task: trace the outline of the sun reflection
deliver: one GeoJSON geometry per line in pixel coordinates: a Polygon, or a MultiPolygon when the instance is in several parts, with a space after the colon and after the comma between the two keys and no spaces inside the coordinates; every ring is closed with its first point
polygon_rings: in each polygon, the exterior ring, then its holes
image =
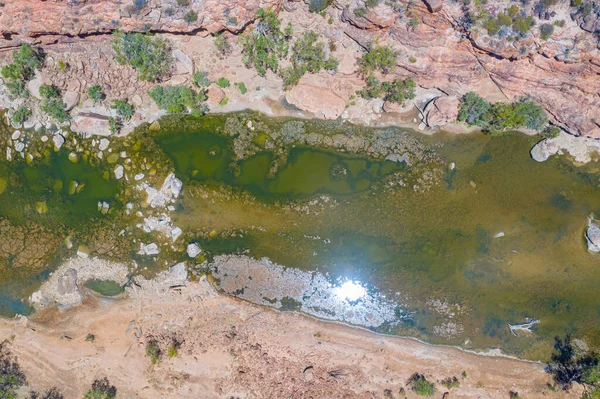
{"type": "Polygon", "coordinates": [[[365,296],[367,293],[366,289],[358,282],[348,280],[340,286],[334,288],[335,295],[341,299],[345,299],[349,301],[355,301],[365,296]]]}

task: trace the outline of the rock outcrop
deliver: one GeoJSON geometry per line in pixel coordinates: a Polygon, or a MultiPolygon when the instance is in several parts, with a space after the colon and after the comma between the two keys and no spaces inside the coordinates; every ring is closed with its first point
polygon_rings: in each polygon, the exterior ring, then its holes
{"type": "MultiPolygon", "coordinates": [[[[92,84],[101,84],[109,98],[137,98],[137,102],[147,102],[148,84],[137,81],[135,70],[110,61],[110,38],[102,35],[117,29],[125,31],[152,31],[204,36],[217,31],[240,32],[252,22],[259,7],[275,9],[286,22],[291,21],[299,30],[312,29],[345,51],[336,52],[342,59],[339,73],[315,86],[314,81],[304,81],[284,95],[288,102],[319,117],[337,118],[351,102],[349,89],[342,88],[341,80],[345,79],[346,86],[356,85],[350,79],[362,80],[346,68],[359,54],[351,45],[352,40],[365,49],[375,40],[391,45],[398,52],[397,67],[389,77],[412,77],[420,87],[458,98],[473,90],[490,101],[512,101],[527,96],[544,107],[553,123],[576,135],[600,138],[600,111],[598,96],[600,92],[600,51],[597,47],[597,40],[589,31],[597,28],[598,19],[576,15],[547,40],[542,41],[530,32],[517,41],[487,35],[485,29],[471,29],[464,22],[465,12],[461,4],[439,0],[401,1],[397,5],[382,1],[358,14],[353,12],[365,2],[357,0],[335,0],[327,10],[327,20],[307,11],[310,0],[214,0],[194,1],[183,7],[174,1],[147,0],[138,2],[73,0],[21,0],[8,2],[0,10],[0,55],[26,41],[68,50],[74,57],[64,74],[56,74],[51,82],[64,91],[79,92],[79,102],[85,102],[87,89],[92,84]],[[188,24],[182,16],[191,11],[198,13],[198,20],[188,24]],[[400,10],[410,3],[410,16],[400,10]],[[73,82],[74,76],[86,76],[79,83],[73,82]]],[[[197,68],[198,56],[176,49],[174,75],[169,84],[189,82],[189,73],[197,68]]],[[[433,113],[430,126],[441,124],[453,114],[433,113]]],[[[30,91],[35,95],[41,81],[35,78],[30,91]]],[[[190,36],[178,36],[177,43],[189,40],[190,36]]]]}

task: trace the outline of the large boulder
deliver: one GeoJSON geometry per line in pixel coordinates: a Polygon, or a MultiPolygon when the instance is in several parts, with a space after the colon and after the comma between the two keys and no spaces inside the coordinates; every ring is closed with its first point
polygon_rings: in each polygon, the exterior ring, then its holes
{"type": "Polygon", "coordinates": [[[547,160],[550,156],[555,154],[558,152],[558,148],[555,144],[553,140],[544,139],[535,145],[530,152],[531,157],[538,162],[543,162],[547,160]]]}
{"type": "Polygon", "coordinates": [[[78,275],[76,270],[72,268],[69,268],[58,278],[57,293],[62,296],[77,294],[78,292],[78,284],[77,286],[78,279],[78,275]]]}
{"type": "Polygon", "coordinates": [[[431,13],[435,13],[441,11],[443,4],[442,0],[424,0],[424,2],[427,6],[429,10],[431,13]]]}
{"type": "Polygon", "coordinates": [[[78,92],[72,91],[67,91],[63,96],[63,101],[65,104],[65,109],[68,111],[72,110],[78,103],[80,97],[78,92]]]}
{"type": "Polygon", "coordinates": [[[586,233],[586,239],[588,251],[593,252],[600,252],[600,227],[590,218],[588,221],[588,227],[586,233]]]}
{"type": "Polygon", "coordinates": [[[454,96],[440,96],[429,102],[424,111],[425,117],[425,123],[432,128],[441,126],[456,121],[458,116],[458,111],[460,100],[454,96]]]}
{"type": "Polygon", "coordinates": [[[110,136],[112,133],[110,129],[109,119],[108,115],[93,113],[78,113],[73,119],[71,123],[71,130],[88,137],[93,135],[104,136],[110,136]]]}
{"type": "Polygon", "coordinates": [[[286,92],[286,98],[287,102],[297,107],[301,110],[309,112],[319,118],[332,119],[338,118],[343,112],[346,106],[344,99],[327,87],[319,87],[308,84],[298,84],[290,90],[286,92]]]}
{"type": "Polygon", "coordinates": [[[226,96],[226,95],[222,88],[214,84],[212,84],[209,88],[207,92],[207,100],[209,103],[216,104],[220,104],[226,96]]]}

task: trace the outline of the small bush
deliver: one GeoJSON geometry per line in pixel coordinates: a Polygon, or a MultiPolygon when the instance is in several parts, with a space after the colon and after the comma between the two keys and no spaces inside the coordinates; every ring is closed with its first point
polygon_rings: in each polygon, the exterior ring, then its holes
{"type": "Polygon", "coordinates": [[[571,0],[570,4],[572,8],[573,7],[577,7],[581,6],[583,1],[581,0],[571,0]]]}
{"type": "Polygon", "coordinates": [[[391,47],[379,45],[377,42],[373,42],[368,51],[364,54],[359,62],[359,67],[362,74],[366,76],[375,71],[379,71],[384,74],[388,73],[396,66],[396,54],[391,47]]]}
{"type": "Polygon", "coordinates": [[[190,23],[196,22],[198,19],[198,15],[195,11],[191,10],[185,14],[183,18],[185,22],[190,23]]]}
{"type": "Polygon", "coordinates": [[[100,101],[104,99],[106,97],[102,90],[101,86],[99,85],[94,85],[88,88],[88,96],[95,101],[100,101]]]}
{"type": "Polygon", "coordinates": [[[24,106],[20,106],[19,108],[12,113],[12,121],[18,124],[21,124],[28,120],[30,116],[31,117],[32,113],[30,109],[24,106]]]}
{"type": "Polygon", "coordinates": [[[26,88],[26,82],[22,80],[13,80],[15,81],[10,81],[6,82],[6,86],[9,91],[10,94],[15,97],[25,98],[29,96],[29,92],[26,88]]]}
{"type": "Polygon", "coordinates": [[[229,98],[228,97],[224,97],[222,101],[218,105],[222,107],[227,105],[229,100],[229,98]]]}
{"type": "Polygon", "coordinates": [[[177,0],[177,4],[180,6],[189,6],[190,2],[190,0],[177,0]]]}
{"type": "Polygon", "coordinates": [[[526,34],[527,32],[531,30],[535,23],[535,20],[530,16],[517,16],[514,21],[512,26],[514,31],[522,35],[526,34]]]}
{"type": "Polygon", "coordinates": [[[108,379],[105,377],[102,379],[98,379],[94,381],[91,388],[84,397],[84,399],[112,399],[116,398],[117,390],[115,386],[111,385],[108,379]]]}
{"type": "Polygon", "coordinates": [[[52,85],[41,84],[39,88],[39,92],[42,99],[49,99],[56,98],[60,97],[60,95],[57,87],[52,85]]]}
{"type": "Polygon", "coordinates": [[[548,23],[545,23],[540,26],[540,35],[541,39],[546,40],[552,35],[554,31],[554,27],[553,25],[548,23]]]}
{"type": "Polygon", "coordinates": [[[228,88],[230,87],[230,83],[228,79],[224,77],[220,77],[215,83],[216,83],[216,85],[222,88],[228,88]]]}
{"type": "Polygon", "coordinates": [[[210,86],[210,81],[208,78],[208,74],[207,72],[203,72],[197,71],[198,72],[194,72],[192,76],[192,83],[198,87],[206,87],[210,86]]]}
{"type": "Polygon", "coordinates": [[[70,120],[70,115],[66,110],[66,106],[62,99],[58,98],[46,99],[42,105],[42,110],[57,122],[62,123],[66,122],[70,120]]]}
{"type": "Polygon", "coordinates": [[[360,18],[364,17],[367,13],[368,10],[364,7],[358,7],[353,10],[353,14],[357,17],[360,18]]]}
{"type": "Polygon", "coordinates": [[[216,35],[213,41],[213,43],[218,53],[222,58],[227,56],[232,53],[232,49],[231,45],[225,36],[221,33],[216,35]]]}
{"type": "MultiPolygon", "coordinates": [[[[111,116],[108,118],[109,126],[109,131],[110,129],[111,133],[116,134],[120,131],[121,127],[122,127],[120,121],[111,116]]],[[[86,340],[87,342],[87,337],[86,340]]]]}
{"type": "Polygon", "coordinates": [[[146,345],[146,356],[150,357],[151,361],[151,362],[154,366],[159,361],[162,354],[157,342],[155,341],[149,341],[146,345]]]}
{"type": "Polygon", "coordinates": [[[309,7],[309,11],[312,12],[319,13],[325,10],[333,1],[334,0],[310,0],[309,7]]]}
{"type": "Polygon", "coordinates": [[[460,383],[457,377],[453,376],[454,377],[448,377],[441,381],[441,384],[448,389],[456,388],[460,386],[460,383]]]}
{"type": "Polygon", "coordinates": [[[203,92],[197,92],[187,86],[181,85],[177,86],[156,86],[151,89],[148,94],[156,103],[160,108],[165,110],[170,113],[183,113],[188,112],[199,115],[205,112],[202,103],[206,98],[203,92]]]}
{"type": "Polygon", "coordinates": [[[247,93],[247,89],[244,83],[242,82],[238,82],[240,83],[236,83],[236,85],[240,91],[242,95],[246,94],[247,93]]]}
{"type": "Polygon", "coordinates": [[[409,61],[409,62],[414,64],[415,62],[416,64],[417,60],[415,57],[411,56],[410,55],[408,59],[409,61]]]}
{"type": "Polygon", "coordinates": [[[373,7],[377,6],[379,4],[379,0],[365,0],[365,5],[370,8],[373,7]]]}
{"type": "Polygon", "coordinates": [[[407,25],[409,29],[413,30],[419,25],[419,21],[418,19],[413,17],[412,19],[411,17],[407,25]]]}
{"type": "Polygon", "coordinates": [[[85,340],[86,342],[90,342],[92,343],[94,342],[96,337],[95,336],[95,335],[90,333],[86,335],[85,340]]]}
{"type": "Polygon", "coordinates": [[[54,387],[47,390],[42,393],[41,394],[33,391],[30,394],[30,399],[64,399],[64,395],[55,387],[54,387]]]}
{"type": "Polygon", "coordinates": [[[435,389],[434,385],[426,380],[425,376],[420,374],[416,373],[409,378],[408,384],[415,393],[420,396],[431,396],[435,393],[435,389]]]}
{"type": "Polygon", "coordinates": [[[178,348],[174,346],[170,346],[167,353],[170,358],[177,357],[178,355],[178,348]]]}
{"type": "Polygon", "coordinates": [[[133,106],[128,103],[127,99],[117,99],[112,102],[111,108],[116,110],[118,115],[125,121],[129,121],[133,115],[133,106]]]}
{"type": "Polygon", "coordinates": [[[114,32],[115,39],[112,46],[115,53],[115,59],[121,64],[128,64],[135,68],[138,73],[138,79],[148,81],[157,81],[169,75],[173,62],[172,50],[170,42],[164,39],[154,37],[140,33],[132,33],[114,32]]]}

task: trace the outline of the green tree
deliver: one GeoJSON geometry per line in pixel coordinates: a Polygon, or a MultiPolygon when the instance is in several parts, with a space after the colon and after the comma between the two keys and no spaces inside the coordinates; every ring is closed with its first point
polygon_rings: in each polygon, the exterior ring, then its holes
{"type": "Polygon", "coordinates": [[[192,23],[197,21],[198,19],[198,15],[195,11],[191,10],[185,14],[183,19],[188,23],[192,23]]]}
{"type": "Polygon", "coordinates": [[[115,38],[112,45],[115,55],[115,59],[121,64],[128,64],[135,68],[138,73],[138,78],[141,80],[154,82],[170,75],[173,59],[171,43],[168,40],[139,33],[125,33],[117,31],[113,34],[115,38]]]}
{"type": "Polygon", "coordinates": [[[242,45],[243,53],[243,61],[247,68],[254,67],[260,76],[265,76],[267,70],[277,72],[280,59],[286,58],[289,48],[285,34],[280,30],[281,22],[270,8],[268,11],[261,8],[256,12],[256,20],[254,24],[240,40],[242,45]]]}
{"type": "Polygon", "coordinates": [[[474,92],[469,92],[462,97],[459,108],[458,121],[465,122],[470,125],[474,125],[482,127],[486,127],[489,121],[487,119],[488,112],[492,105],[474,92]]]}
{"type": "Polygon", "coordinates": [[[115,386],[111,385],[108,379],[105,376],[103,379],[99,379],[94,381],[91,388],[84,397],[84,399],[112,399],[116,398],[117,390],[115,386]]]}
{"type": "Polygon", "coordinates": [[[547,40],[552,35],[554,31],[554,27],[553,25],[548,23],[545,23],[540,26],[540,36],[543,40],[547,40]]]}
{"type": "Polygon", "coordinates": [[[12,356],[5,343],[1,343],[0,346],[0,398],[7,399],[16,399],[17,397],[16,393],[19,388],[27,384],[26,378],[19,364],[12,356]]]}
{"type": "Polygon", "coordinates": [[[376,41],[371,44],[369,50],[364,54],[359,62],[359,68],[361,73],[365,76],[367,76],[375,71],[379,71],[384,74],[388,73],[396,66],[396,54],[391,47],[381,45],[376,41]]]}
{"type": "Polygon", "coordinates": [[[21,124],[28,120],[30,116],[31,117],[32,113],[30,109],[24,106],[21,106],[15,110],[12,114],[11,120],[17,124],[21,124]]]}
{"type": "Polygon", "coordinates": [[[433,384],[427,381],[424,375],[416,373],[409,378],[408,383],[413,391],[420,396],[433,396],[436,390],[433,384]]]}
{"type": "Polygon", "coordinates": [[[69,121],[71,119],[70,115],[66,109],[66,104],[59,98],[51,98],[44,101],[42,105],[42,111],[44,112],[52,118],[57,122],[62,123],[69,121]]]}
{"type": "Polygon", "coordinates": [[[12,54],[13,62],[2,67],[1,73],[4,78],[12,80],[19,80],[27,82],[33,77],[34,71],[40,67],[44,60],[44,56],[43,53],[35,49],[28,44],[24,44],[18,49],[13,51],[12,54]]]}
{"type": "Polygon", "coordinates": [[[183,113],[188,112],[199,115],[205,112],[205,108],[202,103],[206,100],[205,92],[197,92],[187,86],[181,85],[176,86],[155,86],[150,90],[148,94],[156,103],[160,108],[165,110],[170,113],[183,113]]]}

